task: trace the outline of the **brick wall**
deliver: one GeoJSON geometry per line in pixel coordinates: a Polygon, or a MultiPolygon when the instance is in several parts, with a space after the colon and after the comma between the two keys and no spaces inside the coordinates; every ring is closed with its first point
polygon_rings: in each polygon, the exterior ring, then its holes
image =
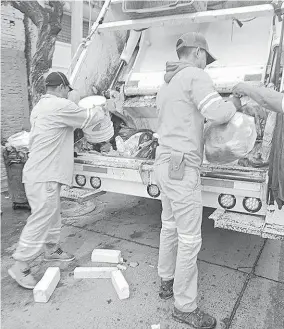
{"type": "MultiPolygon", "coordinates": [[[[27,81],[26,62],[24,52],[25,44],[25,40],[23,20],[23,15],[19,12],[10,6],[5,6],[1,5],[1,141],[7,139],[9,136],[22,130],[22,129],[25,124],[25,117],[28,118],[29,108],[27,94],[27,81]]],[[[2,156],[2,146],[1,149],[1,192],[7,191],[7,179],[6,172],[2,156]]]]}
{"type": "Polygon", "coordinates": [[[24,128],[25,120],[25,115],[29,110],[27,92],[27,83],[26,62],[25,57],[23,52],[16,49],[8,48],[2,48],[1,51],[1,108],[1,137],[5,139],[11,135],[22,130],[24,128]]]}
{"type": "Polygon", "coordinates": [[[5,139],[11,135],[22,130],[25,124],[25,118],[27,119],[29,111],[27,92],[27,79],[26,62],[24,53],[25,43],[25,39],[23,21],[23,16],[21,13],[10,6],[1,6],[1,139],[5,139]]]}
{"type": "MultiPolygon", "coordinates": [[[[25,47],[25,34],[23,20],[23,14],[9,5],[6,6],[2,5],[1,8],[1,101],[1,140],[6,139],[13,134],[29,127],[29,108],[27,94],[27,78],[26,63],[24,51],[25,47]]],[[[64,14],[62,24],[62,30],[58,37],[58,41],[71,44],[71,16],[64,14]]],[[[32,54],[34,54],[36,47],[36,43],[37,35],[36,28],[31,22],[30,26],[32,49],[32,54]]],[[[88,35],[88,23],[84,21],[84,36],[88,35]]]]}

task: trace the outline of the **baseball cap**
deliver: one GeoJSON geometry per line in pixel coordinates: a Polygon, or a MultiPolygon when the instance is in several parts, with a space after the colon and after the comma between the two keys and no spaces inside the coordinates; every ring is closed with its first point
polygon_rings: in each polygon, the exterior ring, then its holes
{"type": "Polygon", "coordinates": [[[201,33],[195,32],[190,32],[185,34],[184,34],[178,39],[176,48],[177,50],[183,47],[191,47],[200,48],[205,50],[207,54],[207,65],[211,64],[212,62],[216,61],[216,59],[209,51],[208,43],[207,42],[205,38],[201,33]]]}
{"type": "Polygon", "coordinates": [[[64,86],[69,87],[69,90],[72,91],[73,89],[70,85],[70,84],[65,74],[57,71],[58,72],[53,72],[48,75],[45,80],[46,86],[59,86],[63,84],[64,86]]]}

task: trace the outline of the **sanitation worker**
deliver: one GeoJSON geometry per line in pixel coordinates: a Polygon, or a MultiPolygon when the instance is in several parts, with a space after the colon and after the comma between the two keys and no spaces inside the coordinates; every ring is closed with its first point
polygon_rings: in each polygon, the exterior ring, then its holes
{"type": "Polygon", "coordinates": [[[29,158],[24,167],[22,180],[25,186],[26,193],[31,209],[31,213],[23,230],[16,250],[13,255],[15,263],[8,271],[11,277],[21,286],[28,289],[33,289],[37,283],[31,272],[29,264],[39,253],[45,247],[44,261],[72,261],[74,256],[63,250],[59,244],[61,227],[60,202],[60,193],[61,185],[71,185],[73,173],[74,128],[84,128],[90,125],[94,125],[105,117],[102,107],[98,107],[88,110],[79,107],[67,98],[72,89],[66,76],[60,72],[51,72],[46,79],[46,92],[32,110],[30,119],[31,125],[30,137],[29,158]]]}
{"type": "Polygon", "coordinates": [[[162,209],[162,226],[160,238],[158,273],[161,278],[160,298],[167,299],[175,296],[173,317],[176,321],[184,323],[199,329],[216,327],[216,319],[212,316],[201,311],[196,305],[198,271],[196,261],[202,242],[201,233],[202,211],[200,169],[203,159],[203,132],[205,119],[220,124],[228,122],[236,113],[235,100],[225,102],[214,88],[212,80],[204,70],[207,65],[215,61],[214,57],[210,54],[206,40],[200,33],[191,32],[180,37],[176,45],[179,62],[168,62],[166,66],[165,82],[158,93],[157,97],[159,146],[157,150],[155,165],[155,176],[161,191],[162,209]]]}

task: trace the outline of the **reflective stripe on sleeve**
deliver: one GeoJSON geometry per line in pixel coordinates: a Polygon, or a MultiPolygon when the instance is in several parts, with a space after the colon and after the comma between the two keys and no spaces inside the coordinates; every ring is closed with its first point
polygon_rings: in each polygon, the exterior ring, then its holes
{"type": "Polygon", "coordinates": [[[204,113],[208,107],[212,105],[214,103],[218,101],[222,100],[222,97],[220,96],[216,96],[218,97],[215,97],[207,101],[200,109],[201,114],[205,114],[204,113]]]}
{"type": "Polygon", "coordinates": [[[216,92],[212,92],[202,99],[198,105],[198,109],[201,110],[201,107],[205,105],[206,102],[210,100],[210,99],[214,97],[218,96],[220,95],[216,92]]]}

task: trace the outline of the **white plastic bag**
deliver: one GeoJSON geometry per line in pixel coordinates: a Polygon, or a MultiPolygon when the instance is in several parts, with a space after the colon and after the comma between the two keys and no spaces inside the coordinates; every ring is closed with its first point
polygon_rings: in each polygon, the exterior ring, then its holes
{"type": "Polygon", "coordinates": [[[137,133],[135,134],[125,141],[119,136],[116,137],[116,141],[117,147],[118,152],[123,156],[128,157],[133,156],[135,152],[137,152],[139,148],[139,140],[142,133],[137,133]]]}
{"type": "Polygon", "coordinates": [[[29,147],[29,132],[23,131],[13,135],[8,138],[6,146],[11,146],[17,149],[18,151],[22,149],[28,149],[29,147]]]}
{"type": "Polygon", "coordinates": [[[254,118],[238,111],[228,123],[220,125],[209,125],[205,130],[204,136],[205,138],[205,152],[206,158],[210,163],[221,164],[228,164],[246,156],[253,148],[256,141],[257,135],[254,118]]]}

